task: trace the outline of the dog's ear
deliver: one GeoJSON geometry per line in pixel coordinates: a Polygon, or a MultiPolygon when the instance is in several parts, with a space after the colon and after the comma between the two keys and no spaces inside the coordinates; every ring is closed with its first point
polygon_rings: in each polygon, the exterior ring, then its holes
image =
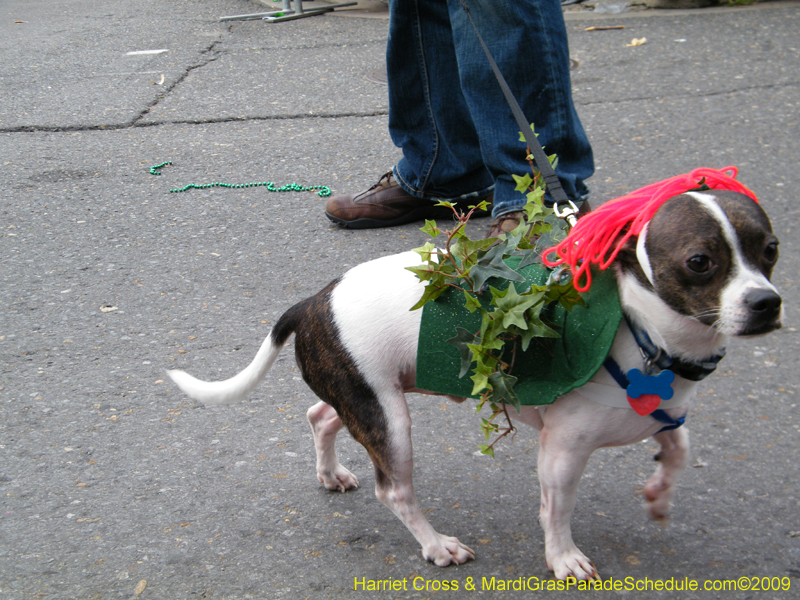
{"type": "MultiPolygon", "coordinates": [[[[623,244],[619,251],[615,260],[616,268],[635,275],[638,281],[647,289],[653,289],[653,285],[646,275],[637,257],[637,248],[638,236],[630,236],[623,244]]],[[[624,237],[626,232],[624,231],[620,234],[620,238],[624,237]]]]}
{"type": "MultiPolygon", "coordinates": [[[[637,263],[636,254],[637,236],[632,236],[627,238],[617,252],[617,257],[613,260],[621,266],[626,269],[632,266],[632,263],[637,263]]],[[[605,260],[607,260],[611,253],[618,247],[620,243],[627,234],[629,230],[626,226],[618,235],[614,241],[609,247],[609,252],[606,256],[605,260]]]]}
{"type": "MultiPolygon", "coordinates": [[[[636,256],[636,249],[638,238],[637,236],[632,236],[627,238],[619,251],[618,260],[632,261],[638,263],[636,256]]],[[[628,232],[624,230],[620,235],[620,239],[628,232]]]]}

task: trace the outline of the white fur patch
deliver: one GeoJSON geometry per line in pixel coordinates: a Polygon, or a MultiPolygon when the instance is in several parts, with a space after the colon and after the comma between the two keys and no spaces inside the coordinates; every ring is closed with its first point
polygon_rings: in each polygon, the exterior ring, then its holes
{"type": "Polygon", "coordinates": [[[413,387],[416,369],[417,348],[422,310],[410,311],[422,296],[424,285],[406,267],[420,264],[420,256],[414,252],[406,252],[381,258],[358,265],[346,273],[331,294],[331,307],[342,345],[353,359],[361,375],[376,395],[385,415],[390,438],[398,444],[394,451],[400,453],[394,458],[411,461],[411,447],[405,448],[403,443],[410,430],[410,417],[404,394],[404,388],[413,387]]]}
{"type": "Polygon", "coordinates": [[[645,330],[655,344],[671,355],[678,356],[690,361],[700,361],[716,354],[727,345],[727,337],[717,330],[690,317],[682,315],[673,309],[652,290],[645,288],[632,273],[618,272],[618,283],[621,302],[627,314],[637,325],[645,330]]]}
{"type": "Polygon", "coordinates": [[[637,240],[636,251],[636,257],[642,269],[650,283],[654,285],[653,273],[649,258],[646,249],[646,238],[649,227],[649,222],[645,224],[640,233],[637,240]]]}
{"type": "Polygon", "coordinates": [[[343,346],[349,352],[365,379],[379,395],[396,389],[403,374],[415,371],[416,349],[422,312],[409,310],[421,297],[425,287],[406,267],[420,264],[420,256],[414,252],[406,252],[381,258],[358,265],[346,273],[331,294],[331,307],[343,346]]]}

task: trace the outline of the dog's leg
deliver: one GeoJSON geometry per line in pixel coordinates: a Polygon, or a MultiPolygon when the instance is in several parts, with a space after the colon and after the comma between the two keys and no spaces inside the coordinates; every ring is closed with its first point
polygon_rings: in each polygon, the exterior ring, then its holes
{"type": "Polygon", "coordinates": [[[307,417],[313,431],[316,454],[316,466],[318,479],[328,490],[345,492],[350,489],[358,487],[358,481],[355,475],[339,463],[335,448],[335,441],[337,434],[344,426],[335,410],[325,402],[321,401],[307,410],[307,417]]]}
{"type": "Polygon", "coordinates": [[[674,493],[675,485],[678,476],[683,469],[687,461],[689,449],[689,438],[688,431],[683,427],[656,434],[654,438],[660,443],[661,449],[657,456],[659,463],[656,471],[647,482],[644,489],[644,495],[647,501],[647,507],[650,517],[655,520],[667,520],[670,508],[670,502],[674,493]]]}
{"type": "Polygon", "coordinates": [[[423,557],[439,566],[446,566],[452,563],[461,564],[475,557],[474,551],[455,538],[437,533],[423,514],[416,500],[412,478],[413,464],[410,415],[402,392],[398,392],[398,398],[383,404],[392,408],[390,435],[386,449],[379,454],[374,453],[374,449],[368,447],[375,467],[376,479],[376,496],[385,505],[401,520],[421,545],[423,557]]]}
{"type": "Polygon", "coordinates": [[[546,566],[553,571],[557,579],[562,580],[571,577],[582,580],[598,577],[596,569],[586,556],[577,548],[572,539],[570,520],[575,506],[578,484],[592,451],[577,441],[559,435],[559,430],[551,431],[546,426],[539,435],[538,472],[541,488],[540,523],[545,533],[546,566]]]}

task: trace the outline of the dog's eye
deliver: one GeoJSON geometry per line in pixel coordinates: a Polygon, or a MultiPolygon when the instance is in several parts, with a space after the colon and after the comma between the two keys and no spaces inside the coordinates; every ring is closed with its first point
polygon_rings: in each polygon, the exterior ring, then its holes
{"type": "Polygon", "coordinates": [[[686,263],[687,267],[692,271],[699,274],[705,273],[711,268],[711,262],[708,256],[701,254],[697,254],[688,259],[686,263]]]}
{"type": "Polygon", "coordinates": [[[778,257],[778,241],[773,241],[768,244],[764,250],[764,254],[763,255],[765,260],[771,263],[776,261],[778,257]]]}

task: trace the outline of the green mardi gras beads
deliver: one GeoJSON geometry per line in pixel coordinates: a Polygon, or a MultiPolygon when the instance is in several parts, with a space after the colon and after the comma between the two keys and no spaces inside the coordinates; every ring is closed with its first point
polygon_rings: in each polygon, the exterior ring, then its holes
{"type": "MultiPolygon", "coordinates": [[[[253,182],[241,184],[234,184],[218,182],[207,184],[189,184],[181,188],[170,189],[169,193],[178,193],[187,191],[193,189],[206,189],[214,187],[219,187],[233,189],[240,189],[254,187],[266,187],[269,192],[285,192],[289,191],[304,192],[308,192],[317,191],[318,197],[326,197],[331,195],[331,188],[325,185],[316,185],[304,186],[297,183],[290,183],[276,188],[274,182],[253,182]]],[[[172,165],[172,161],[167,161],[160,164],[150,167],[150,174],[155,175],[161,175],[160,169],[165,166],[172,165]]]]}

